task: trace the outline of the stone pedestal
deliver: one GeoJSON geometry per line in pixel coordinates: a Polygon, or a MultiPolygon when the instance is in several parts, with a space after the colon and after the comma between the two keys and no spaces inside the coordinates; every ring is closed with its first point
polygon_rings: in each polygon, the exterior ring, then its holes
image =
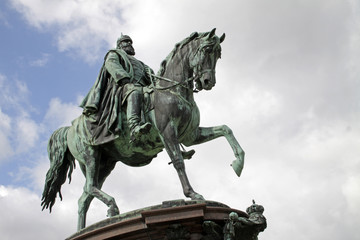
{"type": "MultiPolygon", "coordinates": [[[[164,202],[163,204],[137,210],[107,219],[85,228],[68,238],[68,240],[97,240],[104,239],[113,240],[117,239],[126,240],[193,240],[217,240],[224,239],[224,232],[229,224],[229,213],[235,213],[241,218],[247,219],[249,217],[245,212],[231,208],[221,203],[209,201],[192,201],[177,200],[164,202]]],[[[231,240],[236,238],[227,238],[231,240]]]]}

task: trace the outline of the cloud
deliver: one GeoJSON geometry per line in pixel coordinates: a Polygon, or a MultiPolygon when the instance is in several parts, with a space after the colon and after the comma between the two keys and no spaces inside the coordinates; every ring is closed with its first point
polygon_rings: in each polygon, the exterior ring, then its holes
{"type": "Polygon", "coordinates": [[[10,143],[9,137],[11,129],[11,118],[7,115],[2,112],[1,107],[0,110],[0,162],[13,154],[13,149],[10,143]]]}
{"type": "Polygon", "coordinates": [[[108,0],[104,1],[61,1],[59,2],[55,1],[51,2],[44,0],[33,0],[29,1],[17,0],[13,0],[12,5],[16,10],[22,13],[28,23],[33,26],[41,30],[45,30],[54,32],[58,45],[60,51],[68,51],[81,56],[88,62],[92,62],[99,58],[100,50],[103,50],[103,44],[108,45],[105,47],[113,46],[112,42],[110,46],[107,41],[113,39],[120,35],[120,32],[126,30],[124,26],[125,21],[121,20],[122,7],[127,4],[126,1],[112,1],[108,0]]]}
{"type": "Polygon", "coordinates": [[[5,13],[1,10],[0,11],[0,24],[6,27],[10,28],[11,26],[10,22],[9,24],[7,17],[8,18],[7,14],[5,13]]]}
{"type": "MultiPolygon", "coordinates": [[[[26,188],[20,187],[17,188],[0,185],[0,203],[2,207],[2,216],[7,216],[0,218],[0,231],[2,235],[2,239],[37,239],[41,236],[47,239],[64,239],[70,235],[72,230],[74,231],[72,224],[68,221],[69,219],[65,214],[51,215],[45,212],[41,212],[40,199],[38,195],[26,188]],[[54,222],[61,224],[62,228],[58,228],[54,222]],[[21,226],[21,231],[19,231],[19,226],[21,226]]],[[[66,201],[63,201],[63,209],[65,209],[66,201]]],[[[67,205],[68,209],[72,209],[71,205],[67,205]]]]}
{"type": "Polygon", "coordinates": [[[1,143],[0,145],[1,149],[0,160],[5,160],[9,158],[6,158],[16,153],[26,152],[35,145],[35,143],[38,139],[41,128],[37,123],[30,118],[30,114],[33,109],[31,105],[27,102],[27,97],[29,93],[28,89],[25,83],[18,80],[12,82],[5,76],[0,74],[0,139],[1,143]]]}
{"type": "Polygon", "coordinates": [[[52,98],[49,104],[49,107],[44,118],[44,121],[47,126],[51,129],[55,129],[56,127],[65,126],[70,126],[72,121],[82,113],[82,110],[77,104],[73,103],[64,103],[58,98],[52,98]]]}
{"type": "Polygon", "coordinates": [[[24,152],[30,150],[28,149],[34,147],[36,143],[39,138],[40,127],[38,125],[34,120],[24,117],[26,118],[19,118],[16,123],[15,125],[17,137],[16,141],[18,145],[17,148],[17,152],[24,152]]]}
{"type": "MultiPolygon", "coordinates": [[[[356,240],[360,214],[356,207],[359,200],[359,167],[360,101],[358,92],[360,75],[358,67],[360,47],[359,34],[359,4],[355,1],[308,2],[300,1],[190,1],[179,2],[171,1],[108,1],[96,2],[68,1],[29,1],[13,0],[13,5],[25,18],[30,25],[53,34],[61,51],[72,52],[80,59],[90,62],[102,57],[108,47],[113,46],[120,32],[128,33],[133,37],[138,57],[151,66],[157,66],[170,51],[175,43],[183,39],[193,31],[207,31],[216,26],[219,32],[226,32],[227,36],[223,46],[222,59],[218,61],[216,87],[210,92],[202,92],[196,95],[204,126],[229,124],[246,153],[245,169],[241,178],[237,178],[229,165],[234,158],[231,149],[224,138],[194,147],[196,154],[192,160],[186,162],[188,174],[194,188],[207,198],[223,202],[235,208],[245,209],[253,198],[265,207],[265,214],[269,222],[269,227],[259,238],[288,239],[318,238],[335,239],[344,238],[356,240]]],[[[159,203],[163,200],[183,198],[181,187],[173,167],[167,165],[169,159],[164,151],[148,166],[141,168],[129,168],[119,163],[104,185],[104,191],[114,196],[122,212],[159,203]]],[[[78,168],[70,185],[64,185],[64,202],[57,202],[51,215],[42,215],[41,223],[46,220],[54,226],[68,226],[73,229],[76,224],[77,199],[81,193],[84,179],[78,168]]],[[[46,132],[68,124],[82,112],[76,105],[59,99],[52,99],[41,126],[46,132]]],[[[0,117],[4,120],[0,125],[0,142],[9,143],[9,127],[17,121],[7,110],[5,105],[1,105],[0,117]]],[[[17,197],[32,199],[27,207],[38,205],[39,197],[28,189],[15,189],[4,185],[2,192],[17,197]]],[[[33,178],[39,192],[49,163],[44,153],[34,168],[33,178]]],[[[17,105],[21,105],[4,82],[6,78],[0,76],[0,100],[17,105]]],[[[89,213],[91,223],[105,218],[106,207],[100,201],[94,201],[89,213]]],[[[34,143],[39,125],[28,116],[25,121],[36,131],[21,134],[34,143]]],[[[20,85],[15,90],[26,93],[26,85],[20,85]]],[[[19,211],[13,215],[21,216],[19,211]]],[[[54,232],[61,231],[53,227],[54,232]]]]}
{"type": "Polygon", "coordinates": [[[356,216],[360,214],[358,206],[358,202],[360,201],[360,176],[356,175],[350,175],[346,180],[345,184],[344,184],[342,189],[347,201],[349,211],[352,215],[356,216]]]}
{"type": "Polygon", "coordinates": [[[29,62],[30,66],[37,67],[43,67],[48,63],[50,56],[51,55],[47,53],[43,53],[41,57],[42,58],[40,58],[29,62]]]}
{"type": "MultiPolygon", "coordinates": [[[[0,185],[0,204],[2,207],[2,216],[10,216],[6,218],[0,218],[0,230],[3,239],[38,239],[41,231],[41,236],[47,239],[64,239],[76,231],[77,211],[77,200],[81,194],[84,183],[84,178],[79,168],[74,171],[71,186],[64,184],[62,191],[64,198],[63,202],[57,199],[56,209],[54,208],[51,215],[46,211],[41,211],[41,194],[44,185],[46,172],[49,169],[50,163],[46,154],[46,146],[44,143],[47,139],[47,133],[62,125],[70,125],[71,120],[79,114],[79,108],[73,103],[63,103],[58,99],[52,99],[49,105],[49,108],[41,123],[36,123],[31,117],[31,115],[21,115],[27,112],[14,112],[19,115],[13,120],[7,115],[0,111],[0,132],[1,154],[5,154],[16,142],[18,149],[11,154],[26,154],[30,163],[22,163],[20,169],[15,169],[11,174],[14,179],[14,183],[25,182],[24,187],[21,187],[0,185]],[[4,142],[3,143],[2,132],[6,133],[4,142]],[[20,225],[23,231],[16,231],[20,225]],[[34,149],[35,143],[40,149],[34,149]],[[15,138],[10,136],[10,134],[16,134],[15,138]],[[10,146],[8,150],[5,142],[10,146]],[[59,224],[63,227],[58,228],[59,224]]],[[[107,215],[105,213],[100,215],[92,212],[89,216],[89,222],[95,222],[107,215]]],[[[27,91],[23,84],[19,84],[20,92],[27,91]]],[[[11,102],[17,103],[16,96],[13,97],[11,102]]],[[[3,80],[4,85],[9,85],[6,79],[3,80]]],[[[13,89],[14,85],[9,88],[13,89]]]]}

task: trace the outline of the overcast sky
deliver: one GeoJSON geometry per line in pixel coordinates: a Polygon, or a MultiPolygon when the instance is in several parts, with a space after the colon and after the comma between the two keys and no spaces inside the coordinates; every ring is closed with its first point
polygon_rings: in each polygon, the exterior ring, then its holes
{"type": "MultiPolygon", "coordinates": [[[[245,167],[239,179],[229,165],[235,157],[224,138],[189,148],[197,150],[194,158],[185,163],[193,188],[207,199],[221,202],[244,211],[253,199],[264,206],[269,228],[259,235],[260,239],[286,240],[321,239],[358,239],[360,220],[360,3],[356,0],[185,0],[181,1],[169,0],[114,0],[90,1],[3,0],[0,5],[0,239],[63,239],[76,231],[77,217],[77,200],[81,196],[84,179],[78,167],[75,171],[72,183],[63,185],[63,201],[57,201],[51,214],[41,211],[40,199],[49,162],[46,150],[47,142],[52,132],[61,126],[69,125],[82,112],[78,105],[94,83],[106,52],[113,47],[121,32],[132,36],[137,57],[157,71],[161,62],[178,42],[195,31],[204,32],[216,27],[218,36],[225,32],[226,38],[222,45],[222,57],[217,64],[217,85],[211,91],[198,93],[195,98],[201,110],[201,126],[229,125],[246,153],[245,167]]],[[[115,197],[121,212],[158,204],[165,200],[184,198],[176,172],[169,162],[168,157],[164,151],[150,165],[140,168],[132,168],[119,163],[104,185],[103,190],[115,197]]],[[[107,207],[98,200],[94,200],[88,214],[88,225],[106,218],[107,207]]]]}

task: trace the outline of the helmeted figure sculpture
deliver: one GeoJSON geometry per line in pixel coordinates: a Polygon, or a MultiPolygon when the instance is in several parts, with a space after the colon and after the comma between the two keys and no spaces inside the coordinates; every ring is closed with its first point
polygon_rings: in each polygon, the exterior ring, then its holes
{"type": "Polygon", "coordinates": [[[135,51],[132,45],[133,41],[128,35],[122,35],[117,41],[117,48],[111,50],[105,55],[105,59],[99,75],[93,87],[80,105],[83,109],[85,128],[78,132],[83,132],[84,138],[88,140],[90,144],[96,145],[105,143],[114,139],[122,131],[121,107],[126,106],[127,123],[130,129],[130,141],[133,142],[138,138],[139,134],[147,134],[151,128],[151,122],[142,123],[141,116],[143,101],[143,93],[142,88],[151,84],[150,74],[153,74],[153,70],[142,62],[134,57],[135,51]]]}
{"type": "Polygon", "coordinates": [[[233,212],[230,213],[228,221],[224,228],[224,240],[258,240],[258,234],[266,229],[267,225],[266,219],[263,215],[264,207],[255,203],[253,199],[253,204],[245,210],[249,216],[248,218],[243,217],[239,217],[237,213],[233,212]]]}

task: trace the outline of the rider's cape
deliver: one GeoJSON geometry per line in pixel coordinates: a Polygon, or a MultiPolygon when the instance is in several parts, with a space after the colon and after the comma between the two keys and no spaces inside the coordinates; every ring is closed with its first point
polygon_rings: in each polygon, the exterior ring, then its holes
{"type": "Polygon", "coordinates": [[[122,129],[121,113],[122,95],[123,88],[120,80],[126,78],[131,79],[134,77],[134,73],[132,65],[126,53],[123,50],[117,49],[115,50],[110,50],[106,55],[104,59],[104,63],[102,67],[95,83],[80,105],[83,109],[83,114],[78,118],[74,120],[73,125],[82,140],[91,145],[99,145],[113,140],[118,137],[122,129]],[[116,53],[118,55],[119,63],[109,66],[115,68],[106,70],[105,63],[110,52],[116,53]],[[109,71],[116,71],[116,78],[112,77],[109,71]]]}

